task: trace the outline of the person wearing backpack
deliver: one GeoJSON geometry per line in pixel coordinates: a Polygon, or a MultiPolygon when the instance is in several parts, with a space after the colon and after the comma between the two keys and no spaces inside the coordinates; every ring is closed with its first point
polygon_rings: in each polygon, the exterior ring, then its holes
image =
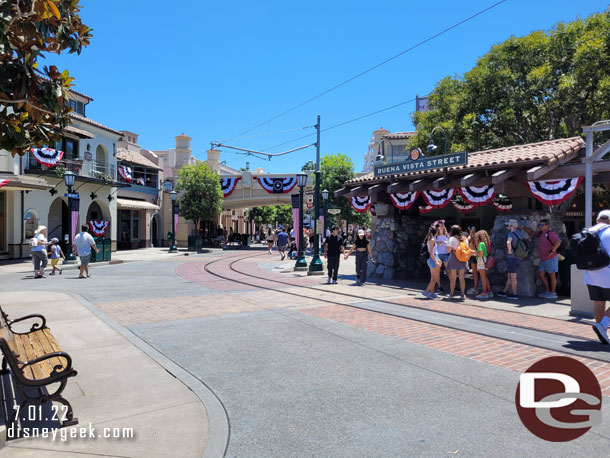
{"type": "Polygon", "coordinates": [[[507,248],[507,280],[503,291],[496,293],[500,297],[505,297],[512,300],[518,300],[517,291],[517,273],[521,260],[527,258],[527,245],[523,238],[523,234],[518,229],[518,223],[515,219],[511,219],[506,222],[507,231],[509,231],[506,244],[507,248]],[[511,292],[508,291],[510,287],[511,292]]]}
{"type": "Polygon", "coordinates": [[[601,256],[602,260],[602,267],[584,271],[584,282],[587,286],[590,298],[594,303],[594,317],[596,322],[593,326],[593,329],[597,335],[601,343],[606,344],[610,344],[610,338],[607,333],[608,328],[610,325],[610,309],[606,309],[606,302],[610,300],[610,266],[607,255],[610,254],[610,210],[606,209],[601,211],[598,215],[596,222],[597,224],[588,229],[588,232],[596,234],[599,240],[599,248],[603,255],[605,251],[606,256],[601,256]]]}
{"type": "Polygon", "coordinates": [[[447,299],[451,300],[455,298],[455,294],[456,278],[459,277],[461,295],[460,300],[464,300],[465,296],[465,272],[467,268],[467,262],[470,258],[471,254],[467,239],[461,235],[463,229],[458,225],[453,225],[450,230],[450,237],[447,243],[447,248],[450,255],[448,264],[450,284],[450,294],[447,299]]]}
{"type": "Polygon", "coordinates": [[[550,299],[557,299],[556,288],[559,256],[557,251],[561,245],[561,240],[554,232],[550,230],[548,219],[542,219],[538,225],[538,232],[526,226],[521,227],[533,238],[537,239],[540,262],[539,267],[539,272],[540,278],[545,288],[545,292],[538,294],[538,297],[550,299]],[[545,275],[548,274],[550,281],[550,285],[545,275]]]}

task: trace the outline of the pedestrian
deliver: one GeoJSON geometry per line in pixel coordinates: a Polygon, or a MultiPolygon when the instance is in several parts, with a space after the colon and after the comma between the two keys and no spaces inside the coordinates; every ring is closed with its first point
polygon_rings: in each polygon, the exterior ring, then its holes
{"type": "Polygon", "coordinates": [[[523,241],[523,235],[518,228],[518,222],[514,219],[509,219],[506,224],[508,231],[509,231],[506,244],[507,248],[507,280],[504,288],[501,292],[497,293],[498,296],[507,298],[513,300],[518,300],[517,291],[518,284],[517,279],[517,274],[521,259],[516,254],[519,243],[523,241]]]}
{"type": "Polygon", "coordinates": [[[46,278],[43,274],[48,263],[47,249],[48,243],[46,236],[47,234],[47,227],[40,225],[36,230],[31,242],[31,253],[34,264],[34,278],[46,278]]]}
{"type": "Polygon", "coordinates": [[[284,231],[284,228],[281,224],[279,227],[280,231],[277,235],[276,237],[278,250],[282,261],[285,259],[286,255],[286,249],[288,242],[289,238],[289,234],[284,231]]]}
{"type": "MultiPolygon", "coordinates": [[[[587,286],[590,298],[594,303],[594,317],[596,322],[593,326],[593,329],[597,335],[601,343],[606,344],[610,344],[610,338],[607,332],[610,322],[610,308],[606,309],[606,302],[610,300],[610,264],[595,270],[584,270],[584,282],[587,286]]],[[[610,254],[610,210],[606,209],[601,211],[598,215],[595,225],[588,229],[588,232],[596,233],[599,239],[599,244],[606,254],[610,254]]]]}
{"type": "Polygon", "coordinates": [[[478,248],[475,242],[476,226],[470,226],[468,233],[468,242],[472,255],[469,261],[470,267],[472,274],[474,283],[473,287],[467,291],[467,294],[472,295],[476,295],[479,291],[479,276],[477,272],[478,260],[477,254],[478,248]]]}
{"type": "Polygon", "coordinates": [[[270,225],[267,230],[266,239],[268,247],[268,254],[271,255],[272,253],[273,247],[275,240],[275,234],[271,227],[270,225]]]}
{"type": "Polygon", "coordinates": [[[438,251],[436,242],[437,230],[435,227],[431,227],[427,236],[426,237],[425,242],[427,246],[429,257],[427,261],[427,264],[430,270],[430,281],[427,287],[423,292],[424,296],[430,299],[436,298],[435,289],[436,284],[440,282],[440,271],[442,264],[442,262],[438,255],[438,251]]]}
{"type": "Polygon", "coordinates": [[[91,248],[98,254],[98,249],[92,236],[88,232],[88,227],[86,224],[81,226],[81,232],[74,237],[72,251],[80,258],[79,274],[79,278],[85,278],[90,276],[88,266],[91,255],[91,248]],[[86,273],[86,277],[82,274],[86,273]]]}
{"type": "Polygon", "coordinates": [[[337,226],[333,226],[330,234],[326,239],[324,245],[324,256],[327,260],[327,268],[328,276],[327,283],[337,284],[337,280],[340,261],[340,254],[345,254],[345,250],[343,245],[343,241],[339,233],[339,229],[337,226]]]}
{"type": "Polygon", "coordinates": [[[526,226],[522,227],[531,237],[537,239],[539,256],[540,260],[539,267],[539,276],[545,288],[543,293],[538,294],[538,297],[550,299],[557,299],[556,288],[559,257],[557,251],[561,245],[561,241],[557,234],[550,230],[548,219],[542,219],[538,225],[538,231],[534,231],[530,228],[526,226]],[[546,279],[548,274],[549,280],[546,279]]]}
{"type": "Polygon", "coordinates": [[[477,262],[477,271],[480,277],[482,292],[474,297],[478,299],[488,299],[493,297],[493,295],[487,272],[486,262],[489,255],[489,250],[491,246],[491,241],[488,233],[484,230],[480,230],[474,234],[474,243],[477,262]]]}
{"type": "Polygon", "coordinates": [[[374,260],[369,241],[366,239],[364,230],[360,229],[358,232],[358,236],[348,252],[345,255],[346,261],[353,251],[356,250],[356,274],[357,278],[356,285],[360,286],[365,284],[366,280],[368,261],[368,257],[370,256],[371,261],[374,262],[374,260]]]}
{"type": "Polygon", "coordinates": [[[453,225],[450,230],[450,237],[447,245],[450,256],[448,264],[450,284],[450,294],[447,299],[451,300],[455,298],[455,292],[456,280],[459,276],[460,289],[461,293],[460,300],[464,300],[465,296],[465,272],[467,268],[467,263],[471,255],[468,243],[467,238],[462,235],[462,228],[458,225],[453,225]]]}
{"type": "Polygon", "coordinates": [[[53,269],[50,275],[55,275],[55,271],[59,271],[59,275],[61,275],[63,269],[57,267],[58,262],[60,258],[65,262],[65,256],[59,245],[59,241],[57,238],[53,238],[49,247],[49,252],[51,260],[52,269],[53,269]]]}

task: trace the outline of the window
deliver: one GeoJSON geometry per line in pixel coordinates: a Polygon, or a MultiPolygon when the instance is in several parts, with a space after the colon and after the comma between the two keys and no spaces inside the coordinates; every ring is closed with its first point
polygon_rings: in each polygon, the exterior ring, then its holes
{"type": "Polygon", "coordinates": [[[38,225],[38,216],[34,210],[27,210],[24,215],[24,222],[25,238],[28,239],[32,238],[36,229],[38,225]]]}
{"type": "Polygon", "coordinates": [[[70,139],[63,138],[63,139],[55,143],[54,148],[58,150],[63,151],[64,153],[63,159],[74,160],[78,160],[78,141],[70,139]]]}
{"type": "Polygon", "coordinates": [[[120,226],[119,224],[120,232],[119,236],[121,242],[139,241],[140,215],[140,210],[120,210],[120,226]]]}
{"type": "Polygon", "coordinates": [[[84,116],[85,114],[85,106],[82,101],[81,103],[79,100],[76,105],[76,112],[84,116]]]}
{"type": "Polygon", "coordinates": [[[70,106],[75,112],[77,109],[77,102],[73,100],[70,100],[70,106]]]}

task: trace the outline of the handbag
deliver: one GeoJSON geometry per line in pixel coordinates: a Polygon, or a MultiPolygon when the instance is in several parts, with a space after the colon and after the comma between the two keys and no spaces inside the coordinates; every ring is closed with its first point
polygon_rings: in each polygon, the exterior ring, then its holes
{"type": "Polygon", "coordinates": [[[487,270],[489,270],[495,267],[496,263],[495,257],[493,256],[489,256],[486,261],[485,266],[487,270]]]}

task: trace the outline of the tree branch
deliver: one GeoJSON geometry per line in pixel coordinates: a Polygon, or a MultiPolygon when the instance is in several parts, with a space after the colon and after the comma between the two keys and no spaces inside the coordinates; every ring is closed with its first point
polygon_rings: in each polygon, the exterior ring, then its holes
{"type": "Polygon", "coordinates": [[[25,103],[31,107],[39,111],[55,116],[57,116],[57,113],[52,112],[34,105],[26,99],[9,100],[5,99],[0,99],[0,103],[16,104],[21,103],[25,103]]]}

